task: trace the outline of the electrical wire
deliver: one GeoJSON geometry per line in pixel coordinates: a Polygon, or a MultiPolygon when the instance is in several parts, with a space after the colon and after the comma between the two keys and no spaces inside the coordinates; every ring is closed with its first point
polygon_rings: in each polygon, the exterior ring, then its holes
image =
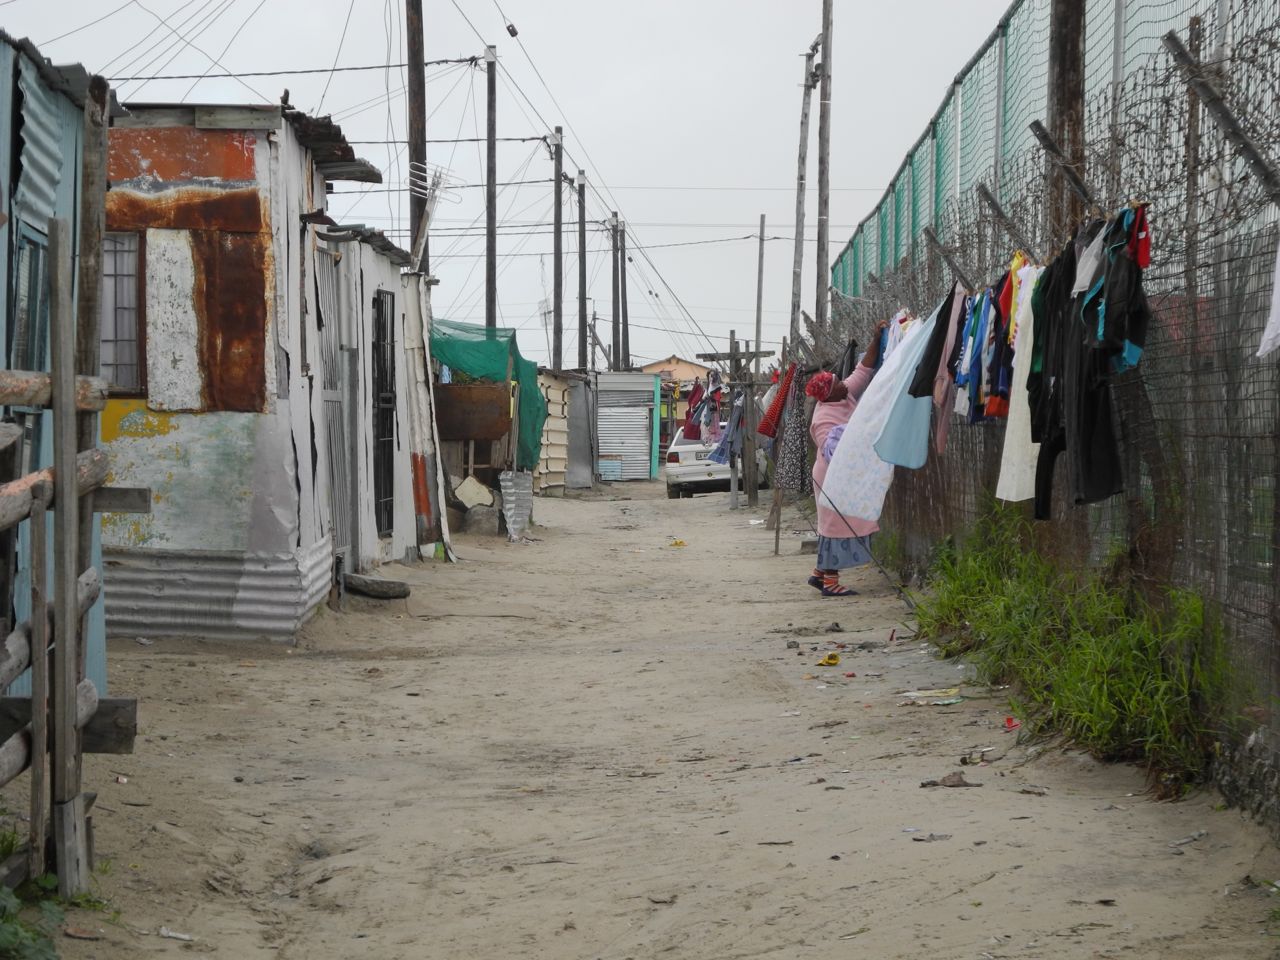
{"type": "Polygon", "coordinates": [[[185,36],[178,36],[167,44],[162,52],[158,54],[141,67],[138,72],[146,75],[136,90],[129,94],[129,99],[134,99],[153,77],[165,69],[183,54],[185,45],[190,43],[210,29],[240,1],[238,0],[227,0],[224,6],[220,6],[201,23],[198,30],[185,36]],[[156,67],[156,63],[165,57],[164,62],[156,67]]]}
{"type": "MultiPolygon", "coordinates": [[[[172,32],[185,44],[224,70],[229,72],[227,67],[177,31],[151,10],[141,3],[141,0],[133,0],[134,4],[154,18],[164,27],[172,32]]],[[[266,102],[271,102],[270,98],[266,97],[243,80],[239,78],[233,78],[260,99],[266,102]]]]}
{"type": "MultiPolygon", "coordinates": [[[[153,76],[115,76],[107,78],[113,82],[124,82],[138,80],[228,79],[240,77],[269,77],[369,71],[386,69],[389,64],[379,64],[337,67],[328,67],[254,71],[239,71],[234,73],[176,74],[153,76]]],[[[424,68],[470,64],[478,61],[477,57],[424,61],[424,68]]],[[[407,63],[390,64],[394,68],[406,67],[407,63]]],[[[382,141],[363,141],[381,143],[382,141]]]]}
{"type": "MultiPolygon", "coordinates": [[[[259,0],[258,4],[237,29],[219,54],[219,57],[225,56],[235,40],[252,19],[265,4],[267,0],[259,0]]],[[[188,99],[196,87],[206,77],[202,77],[193,82],[183,95],[182,100],[184,101],[188,99]]]]}
{"type": "Polygon", "coordinates": [[[337,69],[337,64],[341,54],[349,28],[350,21],[356,0],[351,0],[344,23],[331,69],[325,83],[319,103],[316,109],[317,114],[323,108],[323,104],[334,75],[337,69]]]}
{"type": "MultiPolygon", "coordinates": [[[[162,20],[144,35],[108,61],[100,68],[99,72],[105,75],[119,62],[139,47],[143,46],[152,36],[160,32],[164,24],[162,20]]],[[[191,23],[218,0],[206,0],[200,6],[190,12],[178,24],[179,28],[185,27],[191,23]]],[[[165,42],[162,38],[124,64],[122,72],[128,71],[165,42]]],[[[130,0],[130,6],[134,6],[134,0],[130,0]]],[[[147,79],[144,77],[139,77],[135,79],[147,79]]]]}
{"type": "Polygon", "coordinates": [[[132,0],[126,0],[125,3],[100,17],[49,40],[44,41],[40,44],[43,47],[80,32],[106,20],[125,9],[132,6],[132,0]]]}

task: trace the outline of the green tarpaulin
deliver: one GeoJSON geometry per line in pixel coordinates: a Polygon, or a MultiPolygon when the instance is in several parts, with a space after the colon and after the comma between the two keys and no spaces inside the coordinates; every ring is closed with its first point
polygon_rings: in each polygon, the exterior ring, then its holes
{"type": "Polygon", "coordinates": [[[547,415],[547,406],[538,383],[538,371],[535,363],[524,358],[519,352],[515,329],[489,328],[434,318],[431,323],[430,344],[432,358],[445,366],[474,378],[503,383],[509,378],[518,383],[518,429],[516,467],[521,470],[533,470],[540,460],[542,432],[547,415]]]}

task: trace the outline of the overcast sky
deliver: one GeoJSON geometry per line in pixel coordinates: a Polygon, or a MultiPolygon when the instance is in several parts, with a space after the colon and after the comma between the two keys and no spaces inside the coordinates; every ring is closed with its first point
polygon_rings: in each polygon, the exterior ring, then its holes
{"type": "MultiPolygon", "coordinates": [[[[820,30],[821,0],[424,0],[427,60],[474,56],[494,42],[499,52],[498,135],[538,137],[558,122],[566,127],[567,172],[583,167],[599,194],[588,195],[587,220],[600,222],[616,207],[629,224],[630,245],[648,247],[649,264],[637,252],[628,274],[633,361],[708,350],[702,332],[724,350],[730,329],[748,337],[754,326],[757,250],[754,239],[672,246],[755,234],[763,212],[767,216],[765,249],[764,347],[774,349],[787,330],[802,55],[820,30]],[[701,333],[685,318],[663,280],[691,312],[701,333]],[[504,15],[519,29],[519,43],[506,34],[504,15]]],[[[30,37],[55,62],[78,61],[111,77],[325,68],[325,73],[242,79],[114,81],[122,101],[276,102],[287,86],[293,106],[333,115],[351,141],[404,140],[403,70],[328,71],[404,61],[403,0],[7,0],[0,22],[12,35],[30,37]]],[[[837,0],[834,24],[831,243],[833,258],[871,208],[941,101],[952,78],[995,26],[1009,0],[896,0],[890,4],[837,0]]],[[[522,352],[542,363],[550,357],[540,304],[551,297],[551,238],[548,226],[552,212],[551,163],[545,145],[500,143],[498,179],[548,181],[504,189],[499,195],[499,323],[519,328],[522,352]]],[[[439,205],[432,245],[436,316],[483,324],[483,191],[466,186],[483,183],[483,144],[430,145],[429,161],[447,168],[458,187],[439,205]]],[[[401,189],[407,173],[402,146],[366,142],[355,149],[384,170],[383,192],[359,194],[362,184],[338,184],[329,209],[339,220],[406,232],[407,197],[401,189]]],[[[446,65],[428,69],[428,138],[483,137],[485,79],[481,69],[446,65]]],[[[589,224],[588,275],[604,341],[609,340],[610,282],[607,232],[589,224]]],[[[576,205],[566,208],[565,359],[577,363],[576,205]]],[[[816,192],[808,196],[803,306],[814,312],[816,192]]],[[[816,188],[817,97],[815,93],[809,177],[816,188]]]]}

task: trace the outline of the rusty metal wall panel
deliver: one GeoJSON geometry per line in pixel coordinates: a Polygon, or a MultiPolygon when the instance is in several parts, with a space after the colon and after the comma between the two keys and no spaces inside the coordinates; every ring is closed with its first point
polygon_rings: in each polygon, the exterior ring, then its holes
{"type": "Polygon", "coordinates": [[[506,385],[478,383],[474,384],[438,384],[435,388],[438,430],[442,440],[496,441],[508,435],[511,428],[510,399],[506,385]]]}
{"type": "Polygon", "coordinates": [[[60,121],[59,95],[46,87],[40,78],[36,66],[24,57],[19,59],[19,87],[22,95],[20,136],[21,150],[19,157],[20,168],[15,199],[16,212],[19,217],[40,230],[47,230],[47,222],[55,213],[59,184],[61,180],[64,154],[60,121]]]}
{"type": "Polygon", "coordinates": [[[328,537],[293,554],[269,555],[134,550],[105,552],[104,561],[107,633],[112,636],[166,637],[171,636],[234,639],[290,639],[314,612],[327,594],[332,574],[332,545],[328,537]]]}
{"type": "Polygon", "coordinates": [[[193,258],[196,269],[195,303],[201,322],[201,357],[204,376],[205,409],[242,412],[263,412],[266,399],[267,274],[271,261],[267,235],[233,233],[218,231],[191,231],[193,258]]]}

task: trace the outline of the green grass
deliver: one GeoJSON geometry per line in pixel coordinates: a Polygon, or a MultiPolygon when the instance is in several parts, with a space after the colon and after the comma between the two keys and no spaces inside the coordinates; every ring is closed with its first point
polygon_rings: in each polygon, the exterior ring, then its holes
{"type": "Polygon", "coordinates": [[[966,655],[984,681],[1014,685],[1013,709],[1031,733],[1061,733],[1101,759],[1143,762],[1161,793],[1172,796],[1188,784],[1206,779],[1225,716],[1230,682],[1221,629],[1207,613],[1202,599],[1186,591],[1168,591],[1157,606],[1142,600],[1113,577],[1061,572],[1032,549],[1026,522],[1010,510],[994,507],[959,552],[948,544],[938,550],[930,567],[928,590],[917,598],[920,630],[948,656],[966,655]]]}

